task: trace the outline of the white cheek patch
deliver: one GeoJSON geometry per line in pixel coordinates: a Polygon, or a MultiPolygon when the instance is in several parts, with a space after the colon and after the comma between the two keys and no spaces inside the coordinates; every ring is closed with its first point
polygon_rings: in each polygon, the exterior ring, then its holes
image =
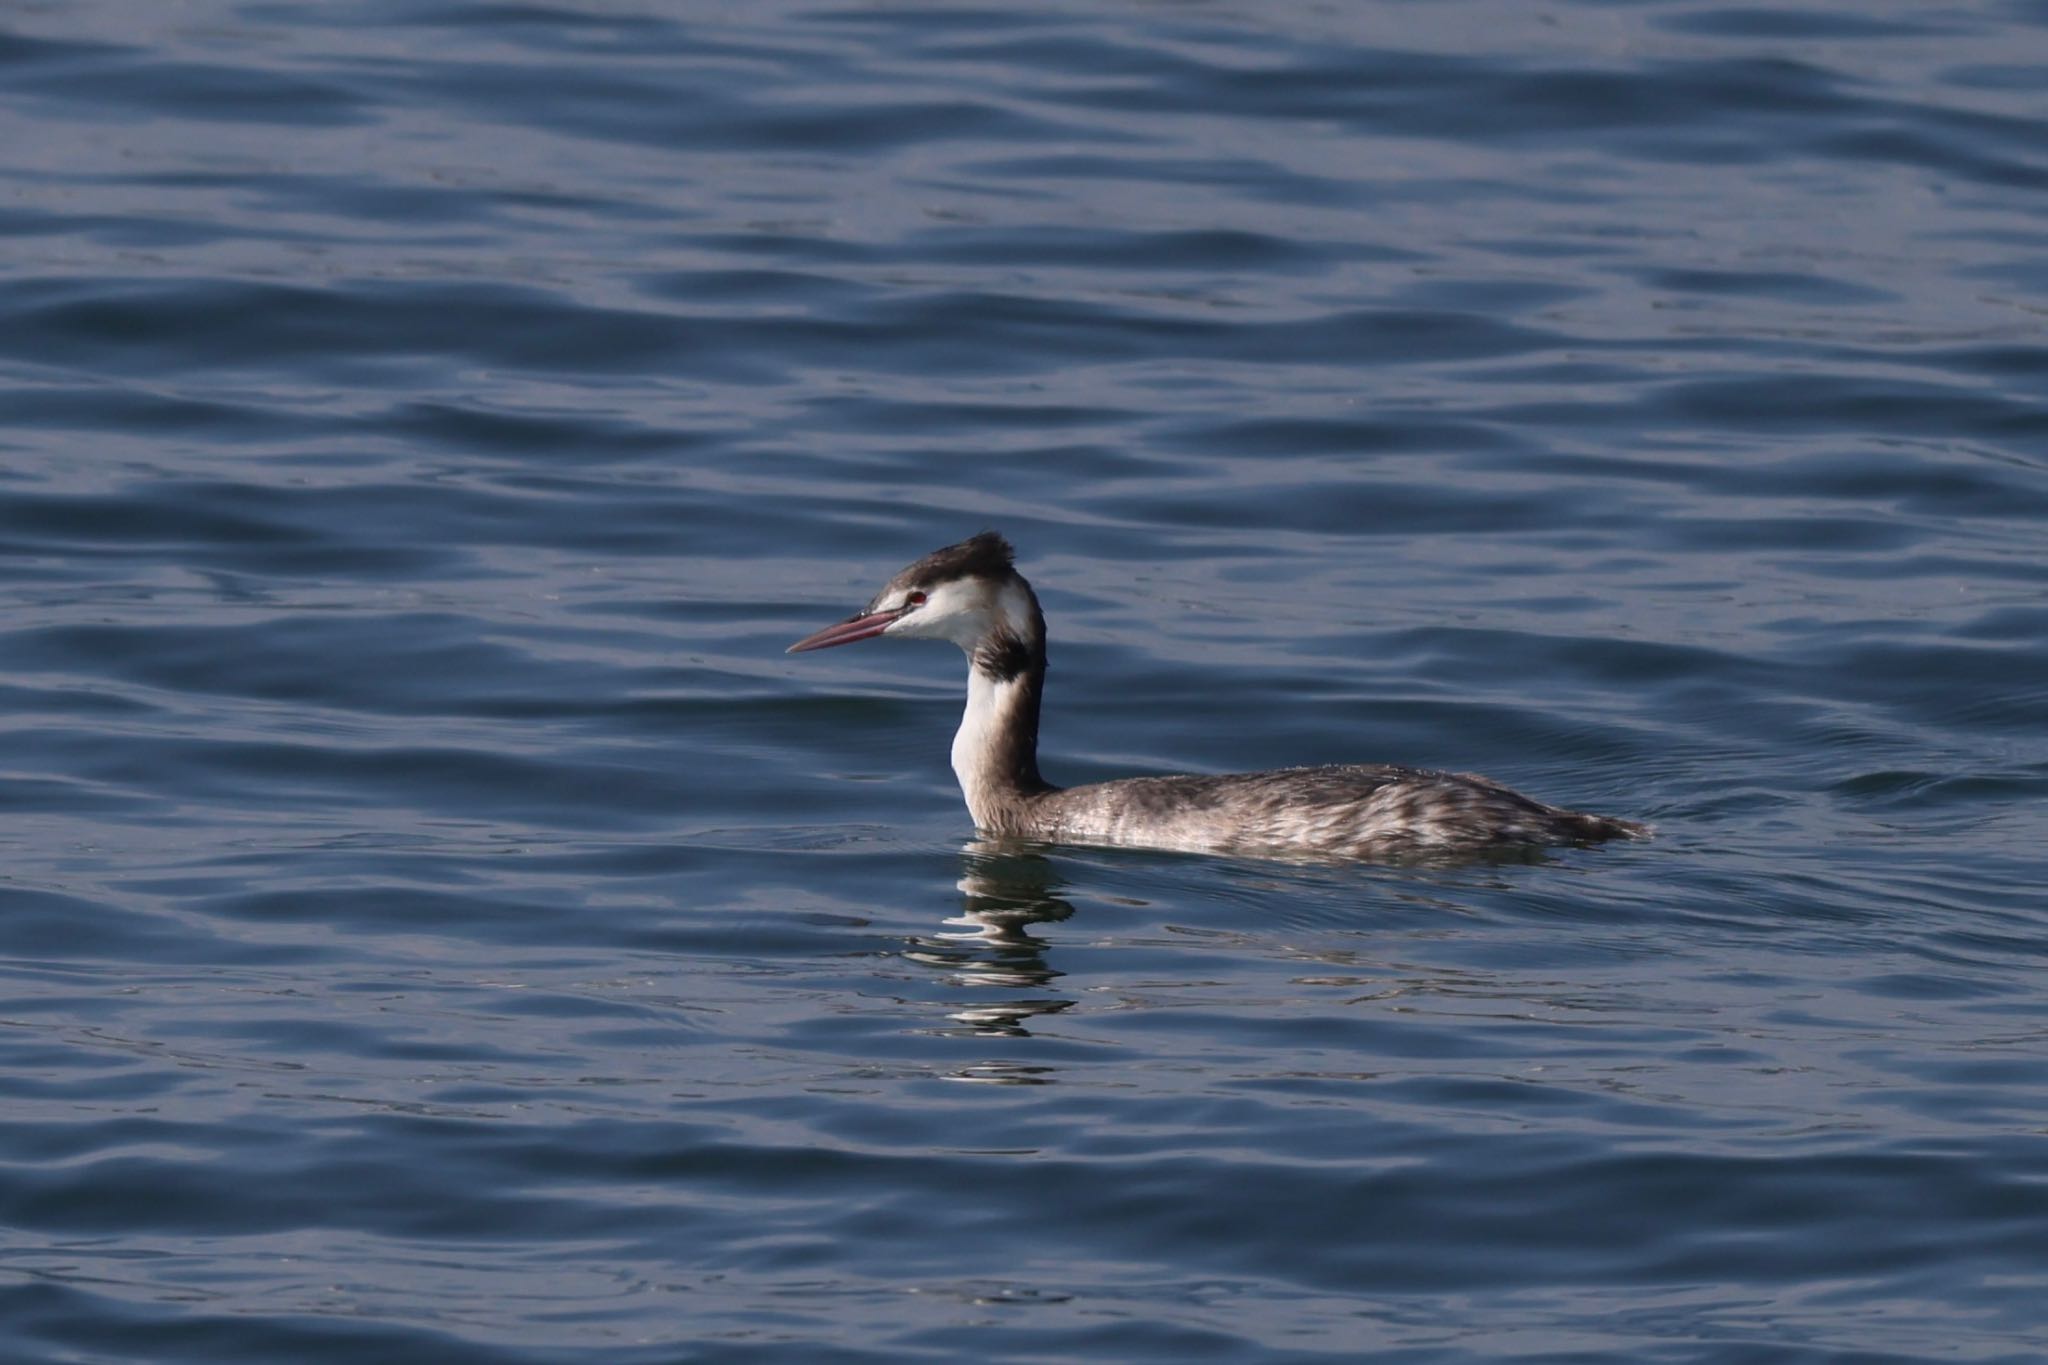
{"type": "Polygon", "coordinates": [[[1035,634],[1033,627],[1033,600],[1029,591],[1020,581],[1012,581],[1004,584],[995,598],[994,622],[1022,640],[1035,634]]]}
{"type": "Polygon", "coordinates": [[[886,634],[907,638],[933,638],[950,640],[966,649],[985,634],[989,623],[989,608],[985,586],[963,581],[942,584],[928,590],[927,601],[887,629],[886,634]]]}

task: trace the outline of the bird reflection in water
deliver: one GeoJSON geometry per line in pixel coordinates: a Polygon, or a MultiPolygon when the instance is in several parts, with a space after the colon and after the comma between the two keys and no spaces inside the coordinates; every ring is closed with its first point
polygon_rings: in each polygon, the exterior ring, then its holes
{"type": "MultiPolygon", "coordinates": [[[[958,1027],[944,1031],[969,1036],[1029,1037],[1028,1020],[1068,1010],[1076,1001],[1049,992],[1062,973],[1047,964],[1047,945],[1027,931],[1030,925],[1064,920],[1073,914],[1073,905],[1054,894],[1059,885],[1052,861],[1033,844],[1006,840],[976,840],[963,847],[963,874],[957,884],[963,898],[961,913],[945,921],[952,929],[914,937],[905,951],[907,959],[942,972],[951,986],[1003,992],[999,998],[962,1005],[948,1014],[958,1027]]],[[[1044,1084],[1052,1080],[1052,1068],[991,1062],[958,1074],[958,1079],[1011,1084],[1044,1084]]]]}

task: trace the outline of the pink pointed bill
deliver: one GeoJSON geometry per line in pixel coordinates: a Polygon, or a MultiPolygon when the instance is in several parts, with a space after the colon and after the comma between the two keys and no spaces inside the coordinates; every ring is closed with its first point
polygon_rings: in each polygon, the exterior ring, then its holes
{"type": "Polygon", "coordinates": [[[787,653],[803,652],[852,643],[879,635],[902,614],[896,611],[859,614],[820,630],[788,647],[787,653]]]}

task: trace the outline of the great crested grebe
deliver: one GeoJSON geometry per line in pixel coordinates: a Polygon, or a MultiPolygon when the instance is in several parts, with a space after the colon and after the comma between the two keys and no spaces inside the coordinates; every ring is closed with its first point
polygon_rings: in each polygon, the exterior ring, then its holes
{"type": "Polygon", "coordinates": [[[1480,776],[1387,765],[1330,765],[1241,774],[1137,777],[1062,789],[1045,781],[1037,764],[1037,742],[1046,659],[1044,615],[1030,586],[1014,567],[1011,545],[990,531],[921,558],[896,574],[860,613],[799,640],[788,652],[810,651],[877,637],[951,640],[969,656],[967,705],[952,747],[952,763],[971,815],[984,833],[1053,842],[1091,843],[1201,852],[1352,858],[1423,856],[1650,836],[1648,825],[1550,807],[1480,776]]]}

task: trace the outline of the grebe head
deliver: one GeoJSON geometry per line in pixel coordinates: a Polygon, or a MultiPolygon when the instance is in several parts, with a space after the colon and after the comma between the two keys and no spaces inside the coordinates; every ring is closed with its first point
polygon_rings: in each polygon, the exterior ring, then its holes
{"type": "Polygon", "coordinates": [[[965,541],[936,551],[909,565],[892,578],[861,612],[792,644],[787,652],[805,652],[877,637],[949,640],[977,658],[997,642],[1031,651],[1043,650],[1043,620],[1031,590],[1014,568],[1010,544],[993,532],[984,532],[965,541]]]}

